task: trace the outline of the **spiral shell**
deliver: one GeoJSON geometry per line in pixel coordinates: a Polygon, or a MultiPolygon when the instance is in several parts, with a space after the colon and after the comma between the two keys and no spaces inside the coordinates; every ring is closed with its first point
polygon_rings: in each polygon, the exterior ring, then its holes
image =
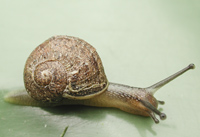
{"type": "Polygon", "coordinates": [[[67,36],[55,36],[45,41],[45,42],[40,45],[31,53],[26,62],[24,73],[24,79],[25,87],[29,95],[33,98],[37,100],[48,102],[59,102],[62,98],[81,99],[87,99],[99,94],[105,91],[108,87],[108,83],[101,60],[98,54],[95,49],[88,43],[81,39],[75,37],[67,36]]]}

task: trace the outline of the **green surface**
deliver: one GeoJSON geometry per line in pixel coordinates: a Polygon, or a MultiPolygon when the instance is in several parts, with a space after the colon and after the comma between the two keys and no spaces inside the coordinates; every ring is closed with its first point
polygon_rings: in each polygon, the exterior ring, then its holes
{"type": "Polygon", "coordinates": [[[37,137],[35,136],[49,137],[61,136],[65,128],[69,126],[65,136],[70,137],[122,137],[126,136],[143,137],[159,136],[178,137],[199,136],[200,112],[199,103],[200,91],[200,69],[199,71],[200,61],[200,2],[192,0],[188,1],[162,1],[158,0],[152,1],[136,1],[132,0],[128,1],[87,0],[77,1],[79,0],[67,1],[37,0],[33,1],[21,0],[16,1],[6,0],[0,0],[0,36],[1,41],[0,48],[0,134],[1,137],[37,137]],[[109,81],[142,87],[148,86],[160,80],[186,66],[190,63],[196,64],[196,69],[188,72],[168,85],[159,90],[155,95],[157,99],[165,100],[166,104],[160,108],[168,115],[167,119],[156,124],[149,118],[132,115],[115,109],[75,106],[71,106],[52,108],[43,108],[19,106],[5,103],[2,98],[9,92],[16,89],[23,88],[23,68],[27,57],[34,48],[52,35],[68,35],[80,37],[93,45],[97,50],[102,60],[109,81]]]}

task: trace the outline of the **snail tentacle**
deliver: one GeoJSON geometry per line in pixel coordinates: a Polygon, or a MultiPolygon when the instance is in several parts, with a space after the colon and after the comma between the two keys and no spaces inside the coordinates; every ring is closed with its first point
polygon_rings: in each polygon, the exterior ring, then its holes
{"type": "Polygon", "coordinates": [[[157,83],[152,85],[152,86],[146,88],[146,90],[152,94],[152,95],[159,89],[168,83],[173,80],[187,71],[191,69],[194,69],[195,67],[195,65],[193,64],[189,64],[189,65],[176,73],[168,77],[163,80],[162,80],[157,83]]]}

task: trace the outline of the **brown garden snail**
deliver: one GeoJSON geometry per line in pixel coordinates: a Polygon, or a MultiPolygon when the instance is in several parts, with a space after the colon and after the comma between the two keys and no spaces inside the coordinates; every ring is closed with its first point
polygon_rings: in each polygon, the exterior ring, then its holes
{"type": "Polygon", "coordinates": [[[190,69],[194,69],[194,64],[191,64],[185,68],[163,80],[147,88],[140,88],[132,87],[120,84],[110,83],[107,80],[101,60],[97,52],[90,44],[79,38],[68,36],[54,36],[47,40],[36,48],[27,59],[24,71],[24,82],[27,93],[25,92],[8,95],[5,99],[8,102],[21,105],[40,106],[47,106],[70,105],[76,104],[101,107],[114,107],[130,113],[145,116],[150,116],[157,124],[159,121],[155,116],[155,114],[159,115],[162,120],[166,118],[166,115],[157,110],[158,104],[164,104],[164,101],[156,100],[153,95],[157,90],[169,82],[190,69]]]}

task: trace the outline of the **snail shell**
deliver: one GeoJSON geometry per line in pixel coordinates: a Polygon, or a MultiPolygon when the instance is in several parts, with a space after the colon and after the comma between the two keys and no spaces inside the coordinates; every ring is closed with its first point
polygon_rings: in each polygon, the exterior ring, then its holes
{"type": "Polygon", "coordinates": [[[25,87],[29,95],[33,98],[40,101],[49,102],[57,102],[63,98],[82,99],[87,99],[92,97],[98,95],[106,90],[108,86],[108,83],[101,60],[99,56],[94,47],[85,41],[76,37],[66,36],[54,36],[47,40],[36,48],[30,55],[27,60],[25,65],[24,72],[24,81],[25,87]]]}

